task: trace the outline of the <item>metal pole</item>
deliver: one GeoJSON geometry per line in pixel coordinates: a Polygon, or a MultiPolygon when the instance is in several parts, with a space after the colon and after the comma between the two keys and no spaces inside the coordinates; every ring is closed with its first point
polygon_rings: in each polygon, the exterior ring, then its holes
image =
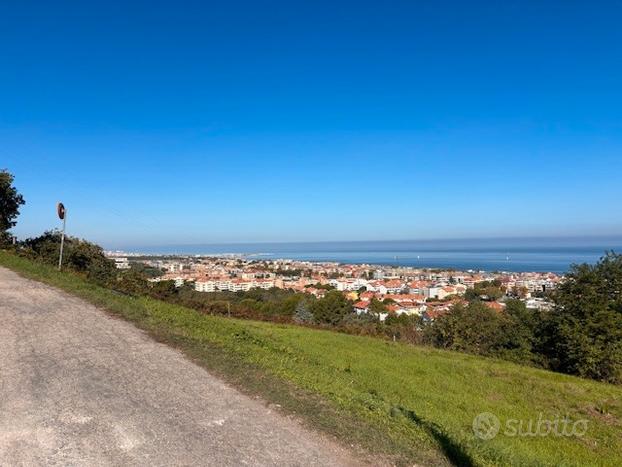
{"type": "Polygon", "coordinates": [[[63,254],[64,241],[65,233],[66,220],[67,214],[65,209],[65,213],[63,219],[63,227],[61,236],[60,253],[59,257],[58,270],[60,271],[61,269],[63,254]]]}

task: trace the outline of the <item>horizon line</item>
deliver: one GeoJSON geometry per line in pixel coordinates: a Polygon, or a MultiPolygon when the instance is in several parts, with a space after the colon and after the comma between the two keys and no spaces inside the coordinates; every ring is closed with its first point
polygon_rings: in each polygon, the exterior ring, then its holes
{"type": "MultiPolygon", "coordinates": [[[[554,235],[518,236],[498,236],[464,237],[426,238],[412,238],[392,239],[380,240],[382,239],[360,240],[295,240],[277,241],[273,240],[263,241],[208,242],[178,243],[166,243],[147,245],[134,245],[133,248],[153,248],[176,247],[216,246],[225,245],[237,245],[306,244],[365,243],[376,243],[383,242],[388,243],[411,242],[421,242],[425,243],[432,242],[480,241],[489,241],[494,240],[501,241],[524,240],[586,240],[613,239],[622,241],[622,233],[615,234],[583,235],[562,235],[558,236],[554,235]]],[[[129,245],[123,248],[130,248],[129,245]]]]}

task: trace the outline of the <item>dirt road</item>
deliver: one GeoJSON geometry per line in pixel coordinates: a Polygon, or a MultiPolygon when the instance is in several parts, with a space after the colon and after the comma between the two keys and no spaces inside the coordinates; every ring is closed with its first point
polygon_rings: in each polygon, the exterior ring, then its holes
{"type": "Polygon", "coordinates": [[[328,439],[303,427],[297,422],[240,393],[186,359],[177,351],[154,341],[127,322],[111,318],[95,307],[48,286],[22,278],[0,267],[0,465],[271,465],[353,465],[358,462],[347,452],[328,439]]]}

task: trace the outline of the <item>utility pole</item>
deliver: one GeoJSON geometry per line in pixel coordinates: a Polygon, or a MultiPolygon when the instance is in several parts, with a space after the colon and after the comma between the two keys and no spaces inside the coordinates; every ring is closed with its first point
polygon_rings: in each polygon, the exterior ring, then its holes
{"type": "Polygon", "coordinates": [[[66,218],[67,212],[63,204],[59,202],[57,205],[57,212],[58,216],[63,222],[63,226],[61,236],[60,252],[59,256],[58,269],[60,272],[62,265],[64,243],[66,223],[66,218]]]}

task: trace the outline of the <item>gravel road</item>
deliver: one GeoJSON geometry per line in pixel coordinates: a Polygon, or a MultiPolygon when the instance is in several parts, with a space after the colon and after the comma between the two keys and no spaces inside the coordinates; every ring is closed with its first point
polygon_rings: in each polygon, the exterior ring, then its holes
{"type": "Polygon", "coordinates": [[[260,401],[245,396],[185,358],[180,352],[156,342],[129,323],[111,317],[90,304],[46,285],[22,278],[7,269],[0,268],[0,465],[305,465],[355,465],[359,462],[348,452],[326,437],[308,430],[294,419],[276,412],[260,401]]]}

